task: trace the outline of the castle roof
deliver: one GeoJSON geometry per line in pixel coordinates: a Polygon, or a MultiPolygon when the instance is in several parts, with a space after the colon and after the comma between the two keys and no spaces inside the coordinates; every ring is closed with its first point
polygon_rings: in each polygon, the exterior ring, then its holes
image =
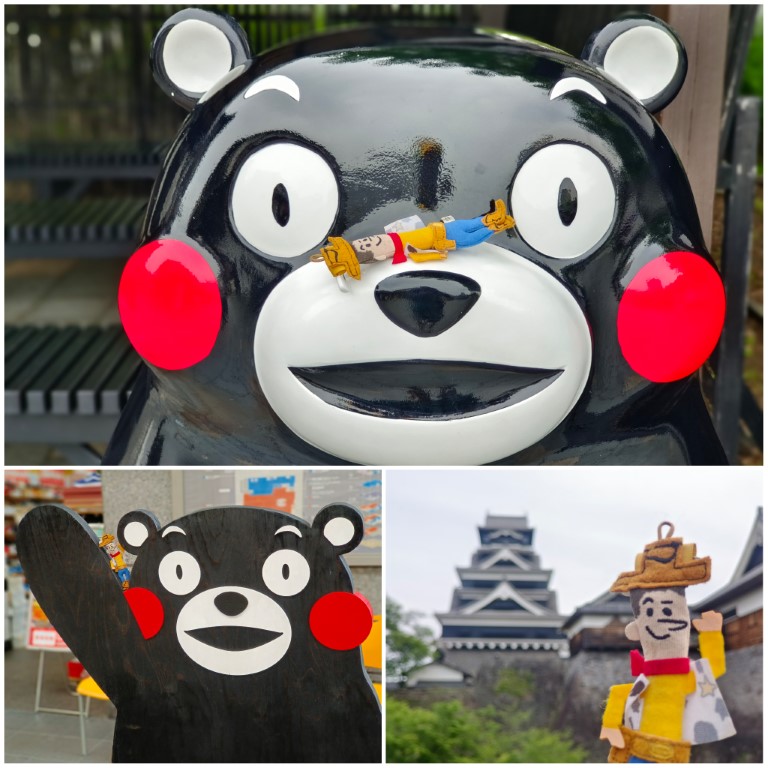
{"type": "Polygon", "coordinates": [[[442,627],[441,648],[484,647],[484,642],[503,648],[541,648],[543,644],[549,650],[559,646],[564,639],[559,629],[564,617],[558,613],[555,593],[548,586],[553,571],[541,568],[539,556],[533,549],[533,531],[525,516],[502,516],[489,514],[478,529],[480,544],[471,557],[471,565],[457,568],[460,584],[454,591],[449,612],[435,614],[442,627]]]}

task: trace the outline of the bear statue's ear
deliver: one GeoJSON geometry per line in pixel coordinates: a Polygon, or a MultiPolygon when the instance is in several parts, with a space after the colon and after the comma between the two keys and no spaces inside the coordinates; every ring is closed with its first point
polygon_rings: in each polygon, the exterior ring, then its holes
{"type": "Polygon", "coordinates": [[[145,510],[136,510],[125,514],[119,522],[117,531],[118,539],[123,548],[134,555],[138,554],[141,547],[150,535],[161,527],[159,522],[153,513],[145,510]]]}
{"type": "Polygon", "coordinates": [[[582,53],[582,58],[601,69],[645,106],[649,112],[658,112],[673,100],[682,86],[687,72],[687,55],[680,39],[670,27],[655,17],[644,14],[638,14],[612,22],[592,35],[582,53]]]}
{"type": "Polygon", "coordinates": [[[165,22],[155,37],[152,45],[151,64],[154,78],[166,94],[185,109],[191,110],[213,85],[249,59],[250,53],[248,41],[244,31],[231,17],[200,9],[186,9],[175,14],[165,22]]]}
{"type": "Polygon", "coordinates": [[[364,535],[364,525],[361,515],[354,507],[344,504],[332,504],[325,507],[318,512],[313,521],[313,528],[320,530],[325,538],[332,544],[339,555],[350,551],[357,547],[364,535]]]}

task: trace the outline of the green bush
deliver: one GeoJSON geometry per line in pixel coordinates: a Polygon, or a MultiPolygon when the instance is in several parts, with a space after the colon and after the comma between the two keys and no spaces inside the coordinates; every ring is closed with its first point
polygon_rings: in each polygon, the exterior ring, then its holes
{"type": "Polygon", "coordinates": [[[386,742],[388,763],[449,763],[552,763],[583,762],[585,755],[584,749],[574,746],[568,734],[541,728],[526,727],[524,714],[513,709],[501,709],[491,706],[478,709],[470,709],[458,701],[434,703],[430,708],[413,707],[398,698],[387,697],[387,729],[386,742]]]}

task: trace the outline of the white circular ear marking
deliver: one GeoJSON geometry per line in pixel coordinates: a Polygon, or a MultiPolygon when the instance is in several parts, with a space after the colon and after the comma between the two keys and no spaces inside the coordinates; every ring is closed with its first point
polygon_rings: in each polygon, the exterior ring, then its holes
{"type": "Polygon", "coordinates": [[[351,541],[355,534],[355,528],[353,523],[345,517],[339,517],[331,520],[326,524],[323,530],[323,534],[329,542],[335,546],[342,546],[351,541]]]}
{"type": "Polygon", "coordinates": [[[199,20],[187,19],[172,27],[165,40],[162,53],[163,66],[169,79],[179,88],[190,93],[204,93],[230,71],[233,62],[230,44],[224,33],[212,25],[199,20]]]}
{"type": "Polygon", "coordinates": [[[603,68],[639,101],[647,101],[663,91],[676,75],[679,63],[679,56],[677,46],[671,36],[657,27],[639,26],[628,30],[617,37],[606,52],[603,68]]]}
{"type": "Polygon", "coordinates": [[[149,532],[144,524],[134,521],[127,524],[123,531],[123,537],[126,543],[133,547],[139,548],[148,538],[149,532]]]}

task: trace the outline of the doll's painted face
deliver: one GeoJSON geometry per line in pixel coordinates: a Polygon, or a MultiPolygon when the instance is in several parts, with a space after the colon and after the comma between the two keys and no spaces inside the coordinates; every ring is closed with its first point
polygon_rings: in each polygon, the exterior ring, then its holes
{"type": "Polygon", "coordinates": [[[390,237],[378,235],[376,236],[366,237],[356,240],[352,243],[353,247],[359,256],[366,255],[376,261],[383,261],[393,257],[395,250],[394,245],[390,237]]]}
{"type": "Polygon", "coordinates": [[[116,541],[112,541],[104,545],[104,548],[110,556],[115,556],[121,553],[121,551],[116,541]]]}
{"type": "Polygon", "coordinates": [[[687,656],[690,636],[690,616],[684,588],[670,588],[654,590],[632,590],[630,594],[635,619],[625,629],[625,633],[628,638],[640,642],[646,659],[670,658],[687,656]]]}

